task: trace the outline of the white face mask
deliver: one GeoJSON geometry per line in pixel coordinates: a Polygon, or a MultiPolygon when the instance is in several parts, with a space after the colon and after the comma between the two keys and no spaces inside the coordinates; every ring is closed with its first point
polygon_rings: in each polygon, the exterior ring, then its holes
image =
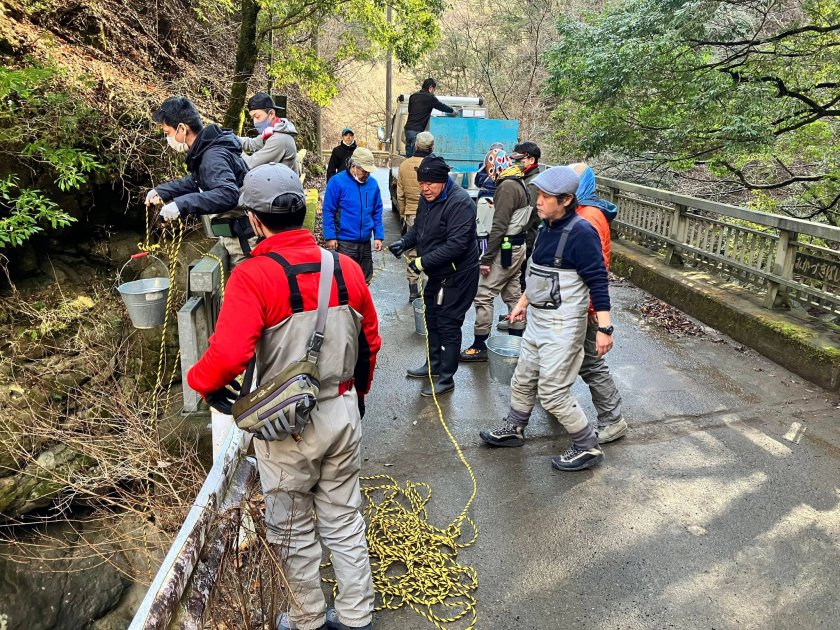
{"type": "MultiPolygon", "coordinates": [[[[177,140],[178,130],[177,126],[174,134],[166,137],[167,142],[170,148],[174,151],[178,153],[186,153],[189,149],[189,145],[185,142],[180,142],[177,140]]],[[[186,130],[184,134],[186,140],[186,130]]]]}

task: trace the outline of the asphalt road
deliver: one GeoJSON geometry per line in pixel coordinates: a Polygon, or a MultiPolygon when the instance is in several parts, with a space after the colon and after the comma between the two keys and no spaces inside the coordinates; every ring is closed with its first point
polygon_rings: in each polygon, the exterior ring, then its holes
{"type": "MultiPolygon", "coordinates": [[[[491,450],[478,439],[479,429],[495,426],[507,410],[509,387],[491,382],[485,364],[462,365],[456,377],[456,391],[441,400],[445,417],[478,477],[478,496],[471,513],[480,528],[477,542],[459,557],[478,571],[478,628],[625,628],[840,628],[840,412],[836,395],[831,395],[712,330],[703,338],[681,338],[646,323],[636,307],[647,295],[633,286],[612,286],[617,343],[608,360],[624,400],[624,416],[631,428],[626,437],[605,447],[605,465],[590,471],[566,474],[551,469],[550,458],[565,449],[570,440],[562,427],[540,410],[534,415],[524,448],[491,450]]],[[[423,339],[415,333],[403,266],[387,253],[375,255],[376,274],[371,287],[384,341],[364,423],[364,473],[428,482],[433,488],[429,520],[445,526],[461,511],[472,486],[438,421],[431,400],[419,397],[420,382],[405,378],[405,370],[423,362],[423,339]]],[[[433,628],[409,609],[376,613],[375,626],[380,630],[433,628]]],[[[594,413],[586,388],[579,379],[573,391],[591,418],[594,413]]],[[[386,244],[398,238],[395,216],[386,211],[386,244]]],[[[465,346],[471,341],[472,317],[464,325],[465,346]]]]}

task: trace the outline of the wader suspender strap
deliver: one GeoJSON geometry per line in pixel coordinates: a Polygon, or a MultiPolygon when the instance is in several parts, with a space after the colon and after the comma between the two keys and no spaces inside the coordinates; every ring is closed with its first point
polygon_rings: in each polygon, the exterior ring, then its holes
{"type": "MultiPolygon", "coordinates": [[[[290,301],[293,313],[303,312],[303,302],[296,276],[301,273],[312,273],[320,271],[318,295],[318,305],[315,330],[307,348],[307,359],[317,363],[318,355],[322,346],[332,283],[332,279],[335,278],[338,290],[339,304],[345,306],[348,302],[348,293],[339,262],[338,253],[319,248],[321,252],[321,263],[303,263],[296,265],[291,265],[286,259],[276,252],[270,252],[264,255],[275,261],[283,267],[289,285],[290,295],[290,301]]],[[[256,355],[248,362],[241,390],[240,397],[245,395],[251,391],[256,361],[256,355]]]]}
{"type": "Polygon", "coordinates": [[[581,216],[576,213],[570,220],[568,224],[563,228],[554,258],[554,267],[561,268],[563,254],[565,249],[570,232],[579,221],[583,220],[581,216]]]}

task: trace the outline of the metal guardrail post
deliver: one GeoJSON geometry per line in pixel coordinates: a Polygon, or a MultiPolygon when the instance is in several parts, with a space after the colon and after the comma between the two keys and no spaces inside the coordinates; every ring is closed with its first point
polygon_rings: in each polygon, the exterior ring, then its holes
{"type": "Polygon", "coordinates": [[[186,375],[189,370],[198,360],[207,348],[209,337],[214,330],[221,305],[222,283],[222,275],[226,273],[229,266],[228,254],[221,242],[217,242],[208,252],[213,256],[204,256],[190,268],[188,279],[188,300],[178,312],[178,320],[179,343],[181,351],[181,362],[183,405],[182,413],[189,414],[198,411],[201,398],[187,383],[186,375]]]}
{"type": "MultiPolygon", "coordinates": [[[[792,281],[795,258],[797,251],[797,233],[784,229],[780,229],[775,255],[773,270],[774,275],[792,281]]],[[[769,279],[767,283],[767,292],[765,298],[764,306],[769,309],[789,307],[785,296],[780,284],[769,279]]]]}
{"type": "Polygon", "coordinates": [[[187,371],[195,364],[206,349],[209,332],[205,312],[204,301],[203,297],[191,297],[178,312],[177,316],[182,380],[183,414],[198,412],[201,396],[188,385],[186,377],[187,371]]]}
{"type": "MultiPolygon", "coordinates": [[[[670,228],[669,238],[680,244],[684,243],[687,233],[688,222],[686,214],[687,212],[687,206],[680,204],[674,204],[674,210],[670,228]]],[[[666,248],[665,257],[665,264],[672,266],[682,266],[684,262],[678,251],[678,246],[673,243],[669,243],[666,248]]]]}

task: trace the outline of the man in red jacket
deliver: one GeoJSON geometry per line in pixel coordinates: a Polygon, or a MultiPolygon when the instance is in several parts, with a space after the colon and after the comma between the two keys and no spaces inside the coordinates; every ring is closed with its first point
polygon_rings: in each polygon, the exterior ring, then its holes
{"type": "MultiPolygon", "coordinates": [[[[279,554],[292,592],[291,609],[279,625],[303,630],[371,628],[374,596],[363,518],[360,513],[360,423],[380,344],[377,315],[361,269],[352,259],[338,253],[319,364],[321,378],[317,404],[301,440],[253,441],[265,500],[265,516],[269,542],[280,546],[279,554]],[[318,572],[323,553],[315,535],[315,527],[331,553],[339,589],[334,608],[327,610],[318,572]]],[[[312,333],[317,305],[321,252],[312,234],[302,228],[306,211],[305,196],[298,177],[286,165],[264,164],[246,174],[240,199],[256,235],[263,239],[232,273],[226,287],[223,305],[208,350],[188,374],[188,384],[217,409],[228,414],[236,393],[226,386],[240,374],[256,352],[257,373],[263,383],[300,358],[312,333]]]]}

